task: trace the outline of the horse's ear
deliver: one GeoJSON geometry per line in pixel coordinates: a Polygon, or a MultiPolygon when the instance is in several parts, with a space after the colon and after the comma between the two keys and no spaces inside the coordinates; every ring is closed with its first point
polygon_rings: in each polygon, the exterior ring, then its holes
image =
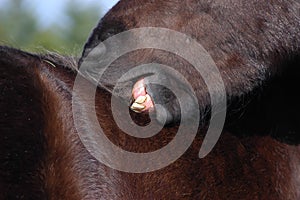
{"type": "Polygon", "coordinates": [[[126,30],[126,26],[120,21],[115,20],[114,10],[122,9],[118,5],[120,4],[118,4],[110,10],[99,22],[95,28],[93,29],[84,46],[83,51],[81,56],[78,67],[82,63],[84,58],[98,45],[110,37],[116,34],[126,30]]]}
{"type": "Polygon", "coordinates": [[[101,25],[102,19],[97,26],[93,29],[89,37],[84,46],[83,51],[81,57],[79,61],[79,64],[81,64],[84,58],[90,53],[92,49],[98,45],[101,41],[101,38],[99,37],[101,34],[101,25]]]}

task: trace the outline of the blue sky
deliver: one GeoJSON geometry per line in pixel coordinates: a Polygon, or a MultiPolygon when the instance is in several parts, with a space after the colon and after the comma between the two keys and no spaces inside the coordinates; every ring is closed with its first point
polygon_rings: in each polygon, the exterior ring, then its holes
{"type": "MultiPolygon", "coordinates": [[[[47,26],[55,22],[59,21],[58,18],[60,19],[63,18],[63,10],[66,2],[71,1],[75,1],[73,0],[23,0],[24,4],[24,6],[32,7],[34,9],[35,13],[38,17],[40,24],[47,26]]],[[[103,14],[106,12],[114,5],[119,1],[117,0],[75,0],[83,5],[81,6],[88,6],[90,5],[99,6],[99,17],[101,12],[103,14]]],[[[0,7],[2,6],[10,0],[0,0],[0,7]]]]}

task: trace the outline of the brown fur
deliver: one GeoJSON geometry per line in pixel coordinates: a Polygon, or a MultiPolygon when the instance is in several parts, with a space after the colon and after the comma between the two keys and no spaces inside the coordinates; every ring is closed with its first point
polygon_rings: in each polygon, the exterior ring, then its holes
{"type": "MultiPolygon", "coordinates": [[[[163,169],[151,173],[137,174],[124,173],[108,168],[91,156],[81,143],[74,125],[72,113],[72,92],[77,66],[73,59],[50,55],[34,55],[6,47],[0,47],[0,199],[166,199],[296,199],[300,199],[300,147],[297,97],[299,70],[299,1],[198,1],[194,0],[180,1],[153,1],[123,0],[106,15],[95,30],[86,46],[84,57],[88,53],[89,49],[112,34],[135,27],[150,26],[162,26],[185,32],[194,36],[209,50],[223,74],[226,84],[230,106],[225,128],[218,143],[211,153],[205,159],[199,159],[198,154],[206,129],[205,122],[200,128],[197,136],[191,147],[180,159],[163,169]]],[[[166,127],[155,137],[145,140],[129,137],[116,126],[111,114],[110,105],[110,93],[99,86],[97,91],[95,104],[99,122],[110,140],[124,149],[136,152],[146,152],[155,150],[167,144],[175,135],[178,127],[174,125],[166,127]]],[[[123,57],[114,63],[114,67],[119,67],[121,72],[126,70],[124,63],[130,63],[129,57],[137,64],[155,60],[168,64],[179,63],[173,66],[187,76],[194,73],[181,66],[189,66],[184,61],[159,51],[139,51],[123,57]]],[[[193,77],[193,87],[199,89],[197,95],[203,101],[205,96],[201,79],[193,77]]],[[[147,123],[147,116],[132,113],[132,117],[140,124],[147,123]]],[[[83,108],[90,105],[88,97],[79,105],[83,108]]],[[[107,76],[118,77],[115,73],[107,72],[107,76]]],[[[83,87],[88,87],[91,83],[85,81],[83,87]]],[[[201,102],[201,106],[205,107],[207,102],[201,102]]],[[[127,160],[119,160],[126,165],[127,160]]]]}

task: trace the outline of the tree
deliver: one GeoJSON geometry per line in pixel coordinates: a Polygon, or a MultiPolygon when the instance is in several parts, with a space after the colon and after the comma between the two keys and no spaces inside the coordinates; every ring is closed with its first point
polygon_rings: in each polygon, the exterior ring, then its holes
{"type": "Polygon", "coordinates": [[[79,55],[87,37],[88,37],[89,33],[95,25],[98,20],[101,10],[99,6],[82,6],[79,1],[67,1],[67,4],[65,14],[68,20],[64,27],[54,24],[45,29],[41,29],[38,24],[37,16],[34,15],[32,9],[23,5],[23,0],[9,0],[2,9],[0,7],[0,44],[4,44],[20,48],[29,51],[40,52],[44,50],[55,51],[59,53],[66,54],[79,55]]]}

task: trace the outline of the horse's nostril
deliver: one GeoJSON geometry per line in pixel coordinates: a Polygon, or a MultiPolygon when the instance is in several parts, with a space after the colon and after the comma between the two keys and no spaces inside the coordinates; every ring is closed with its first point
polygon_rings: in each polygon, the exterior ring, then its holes
{"type": "Polygon", "coordinates": [[[136,83],[133,88],[132,92],[133,102],[130,107],[132,111],[139,113],[146,111],[148,111],[155,106],[151,98],[147,93],[146,89],[146,85],[144,83],[144,79],[142,79],[136,83]]]}

